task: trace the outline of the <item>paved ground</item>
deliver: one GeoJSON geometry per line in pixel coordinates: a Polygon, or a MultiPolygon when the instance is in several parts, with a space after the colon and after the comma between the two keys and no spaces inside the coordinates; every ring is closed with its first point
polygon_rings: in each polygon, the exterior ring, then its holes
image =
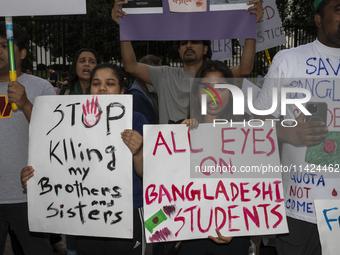
{"type": "Polygon", "coordinates": [[[9,235],[7,238],[6,245],[4,253],[4,255],[13,255],[13,253],[11,249],[11,245],[9,235]]]}

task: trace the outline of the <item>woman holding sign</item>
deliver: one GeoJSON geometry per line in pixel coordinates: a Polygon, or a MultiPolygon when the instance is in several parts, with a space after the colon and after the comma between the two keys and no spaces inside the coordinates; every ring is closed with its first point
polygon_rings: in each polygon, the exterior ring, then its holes
{"type": "MultiPolygon", "coordinates": [[[[142,207],[143,203],[143,191],[141,178],[143,174],[143,149],[142,145],[143,141],[142,133],[144,124],[148,124],[146,118],[141,114],[137,112],[133,112],[133,130],[125,130],[120,134],[123,141],[130,150],[133,155],[133,206],[134,210],[133,215],[133,239],[103,238],[105,237],[77,237],[77,249],[78,255],[89,254],[87,255],[126,254],[144,254],[145,248],[145,244],[142,207]]],[[[105,63],[97,66],[92,70],[90,77],[90,90],[92,95],[109,95],[124,94],[126,86],[124,82],[124,75],[122,70],[118,66],[111,64],[105,63]]],[[[30,166],[24,168],[21,173],[21,178],[25,188],[27,185],[27,180],[33,176],[34,169],[30,166]]]]}
{"type": "MultiPolygon", "coordinates": [[[[233,74],[229,67],[220,61],[209,61],[203,63],[199,70],[196,73],[194,82],[192,86],[190,104],[190,119],[186,119],[181,123],[191,127],[191,129],[197,127],[199,123],[211,123],[216,119],[223,119],[236,121],[240,121],[240,117],[236,118],[233,115],[233,100],[232,95],[228,89],[222,88],[213,89],[215,83],[228,83],[234,84],[229,80],[233,78],[233,74]],[[204,93],[206,96],[206,113],[204,116],[201,112],[203,102],[202,97],[204,93]]],[[[233,254],[238,255],[248,255],[250,241],[250,237],[235,237],[235,238],[223,236],[217,228],[216,230],[218,237],[208,236],[208,240],[204,239],[188,241],[183,241],[180,250],[178,254],[222,254],[229,255],[233,254]]]]}

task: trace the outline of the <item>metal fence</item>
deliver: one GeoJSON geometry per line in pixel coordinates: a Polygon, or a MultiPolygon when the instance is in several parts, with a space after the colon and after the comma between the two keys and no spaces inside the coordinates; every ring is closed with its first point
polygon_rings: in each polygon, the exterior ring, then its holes
{"type": "MultiPolygon", "coordinates": [[[[92,48],[98,52],[102,61],[115,63],[121,66],[121,59],[119,43],[119,27],[112,20],[87,20],[80,17],[61,16],[57,17],[18,17],[14,18],[14,22],[19,24],[26,28],[30,35],[31,40],[29,58],[23,66],[26,68],[31,67],[35,72],[41,76],[48,77],[45,69],[46,65],[52,65],[57,72],[68,71],[70,64],[76,51],[81,48],[92,48]]],[[[133,43],[134,49],[138,60],[146,54],[153,54],[162,57],[164,65],[180,66],[181,64],[179,56],[171,41],[139,41],[133,43]]],[[[316,37],[316,30],[314,26],[292,25],[283,25],[287,39],[287,44],[269,49],[272,60],[276,53],[282,49],[290,48],[313,41],[316,37]]],[[[264,52],[260,52],[256,54],[253,72],[251,73],[250,77],[256,77],[258,73],[268,68],[268,62],[264,52]]],[[[239,63],[241,54],[239,45],[237,40],[233,40],[233,58],[225,62],[231,67],[239,63]]]]}

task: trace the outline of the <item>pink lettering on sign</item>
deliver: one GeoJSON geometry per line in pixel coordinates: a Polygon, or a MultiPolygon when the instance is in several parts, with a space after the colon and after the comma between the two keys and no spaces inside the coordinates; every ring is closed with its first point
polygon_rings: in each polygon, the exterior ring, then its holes
{"type": "Polygon", "coordinates": [[[231,205],[233,206],[228,206],[228,217],[229,219],[228,224],[229,222],[228,226],[228,230],[232,232],[236,231],[240,231],[240,229],[236,229],[232,228],[232,219],[236,219],[240,217],[241,216],[233,215],[232,216],[231,210],[239,206],[237,205],[231,205]]]}
{"type": "Polygon", "coordinates": [[[174,153],[179,153],[184,152],[187,150],[185,149],[177,149],[176,146],[175,138],[174,133],[172,130],[171,132],[172,141],[173,145],[173,149],[174,153]]]}
{"type": "MultiPolygon", "coordinates": [[[[239,182],[241,183],[230,182],[224,183],[221,179],[213,186],[208,186],[207,184],[203,184],[199,188],[195,187],[195,182],[190,182],[186,185],[182,185],[179,187],[173,184],[168,188],[162,184],[156,186],[156,184],[150,184],[145,190],[145,203],[148,205],[158,201],[158,204],[163,203],[165,198],[167,203],[180,200],[187,201],[215,200],[222,197],[227,201],[235,202],[237,198],[242,202],[249,202],[257,198],[261,195],[262,201],[268,200],[266,201],[282,202],[283,198],[279,186],[281,181],[266,182],[266,181],[256,183],[250,186],[248,182],[239,182]]],[[[291,196],[296,195],[296,189],[294,190],[291,186],[291,196]]],[[[303,188],[304,192],[306,193],[308,199],[308,192],[310,188],[303,188]]]]}
{"type": "Polygon", "coordinates": [[[191,153],[198,153],[203,151],[203,148],[195,149],[192,148],[191,141],[190,133],[188,130],[187,135],[188,133],[188,139],[191,153]]]}
{"type": "MultiPolygon", "coordinates": [[[[276,151],[275,141],[273,137],[272,138],[273,129],[269,129],[266,135],[264,137],[264,129],[260,128],[249,129],[241,128],[240,129],[244,135],[243,146],[242,144],[241,154],[244,154],[245,150],[247,147],[247,140],[252,139],[253,154],[265,154],[268,156],[272,155],[276,151]],[[263,151],[256,149],[262,145],[262,147],[271,148],[267,151],[263,151]],[[269,142],[270,146],[263,146],[262,144],[269,142]],[[249,137],[251,129],[252,131],[252,138],[249,137]]],[[[226,154],[235,155],[235,151],[226,149],[227,146],[234,147],[232,143],[237,142],[234,138],[230,138],[236,135],[232,133],[229,134],[227,131],[238,129],[235,127],[233,128],[221,128],[221,147],[222,145],[221,151],[226,154]]]]}
{"type": "Polygon", "coordinates": [[[198,228],[201,233],[205,233],[208,232],[212,224],[213,213],[213,209],[210,210],[210,214],[208,227],[205,229],[204,230],[201,226],[201,208],[199,208],[198,211],[198,215],[197,222],[198,228]]]}
{"type": "Polygon", "coordinates": [[[155,156],[157,148],[159,147],[157,146],[164,145],[168,152],[170,156],[171,154],[172,156],[172,153],[165,140],[161,132],[159,132],[158,135],[157,139],[153,153],[154,157],[155,156]],[[162,141],[160,144],[160,140],[162,141]]]}
{"type": "Polygon", "coordinates": [[[189,5],[186,3],[191,2],[191,0],[173,0],[173,2],[180,5],[182,4],[189,5]]]}
{"type": "Polygon", "coordinates": [[[202,215],[205,208],[202,208],[197,205],[192,206],[185,209],[181,207],[174,220],[176,222],[180,221],[182,224],[175,234],[176,238],[184,227],[191,232],[193,232],[197,230],[202,233],[208,232],[213,227],[220,230],[224,228],[227,228],[229,232],[236,232],[241,230],[232,226],[236,224],[241,227],[240,222],[244,225],[248,232],[252,227],[261,228],[261,223],[260,219],[264,217],[264,224],[269,229],[270,227],[275,228],[280,225],[283,219],[282,215],[278,210],[281,205],[260,204],[249,207],[234,204],[224,208],[217,206],[206,209],[207,217],[203,218],[202,215]],[[278,219],[276,220],[272,217],[270,217],[271,221],[269,224],[269,216],[275,215],[278,219]],[[261,210],[263,212],[261,218],[260,216],[261,210]],[[187,221],[191,224],[186,225],[187,221]],[[212,221],[216,224],[213,226],[212,221]],[[226,226],[227,220],[228,222],[228,226],[226,226]]]}
{"type": "Polygon", "coordinates": [[[254,138],[256,137],[255,133],[257,132],[255,131],[263,131],[262,127],[261,129],[255,129],[254,127],[253,132],[253,153],[256,154],[262,154],[266,153],[264,151],[260,151],[256,150],[256,142],[263,142],[266,140],[262,139],[258,139],[254,138]]]}
{"type": "Polygon", "coordinates": [[[223,131],[230,130],[234,130],[237,128],[233,127],[235,128],[223,128],[221,129],[222,145],[222,152],[228,154],[235,155],[235,151],[227,150],[225,148],[225,143],[228,143],[235,142],[235,139],[225,139],[225,132],[223,131]]]}
{"type": "Polygon", "coordinates": [[[249,232],[249,226],[248,217],[250,217],[253,222],[254,222],[257,227],[259,227],[260,226],[259,217],[257,210],[255,206],[253,206],[253,213],[251,213],[249,209],[245,207],[244,206],[243,211],[244,217],[246,228],[249,232]]]}

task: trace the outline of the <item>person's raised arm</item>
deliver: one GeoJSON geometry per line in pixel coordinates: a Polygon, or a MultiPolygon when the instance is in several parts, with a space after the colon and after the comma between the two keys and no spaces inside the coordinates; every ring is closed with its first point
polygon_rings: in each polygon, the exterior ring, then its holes
{"type": "MultiPolygon", "coordinates": [[[[242,78],[247,76],[252,72],[254,63],[255,55],[255,39],[249,38],[251,39],[246,39],[241,58],[240,64],[236,66],[231,69],[235,78],[242,78]]],[[[256,22],[258,23],[262,18],[264,13],[263,10],[262,4],[262,0],[252,0],[254,1],[250,1],[246,4],[251,5],[253,5],[247,9],[248,12],[253,15],[254,13],[256,16],[256,22]]]]}
{"type": "Polygon", "coordinates": [[[235,66],[231,69],[235,78],[242,78],[247,76],[252,72],[254,63],[255,55],[255,39],[246,39],[245,42],[244,48],[242,53],[241,60],[239,65],[235,66]]]}
{"type": "MultiPolygon", "coordinates": [[[[147,83],[152,85],[152,84],[149,72],[147,67],[145,64],[139,63],[137,62],[136,57],[134,50],[130,41],[122,41],[120,42],[122,61],[125,71],[133,75],[147,83]]],[[[115,21],[119,26],[119,20],[120,18],[124,18],[127,14],[120,8],[120,6],[127,3],[128,2],[123,1],[119,1],[117,0],[111,12],[111,16],[113,21],[115,21]]]]}
{"type": "Polygon", "coordinates": [[[152,85],[151,79],[147,65],[142,63],[137,62],[134,50],[130,41],[121,41],[120,43],[121,51],[122,61],[125,71],[131,74],[147,83],[152,85]]]}

